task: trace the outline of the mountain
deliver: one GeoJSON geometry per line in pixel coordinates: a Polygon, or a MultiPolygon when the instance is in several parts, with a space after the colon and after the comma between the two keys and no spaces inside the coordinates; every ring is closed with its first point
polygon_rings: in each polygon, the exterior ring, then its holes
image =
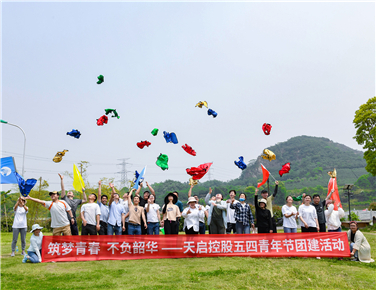
{"type": "Polygon", "coordinates": [[[338,183],[342,185],[347,184],[354,184],[360,176],[367,173],[365,169],[366,162],[363,158],[363,152],[352,149],[342,144],[333,142],[327,138],[323,138],[306,136],[297,136],[267,148],[276,154],[276,159],[270,162],[264,159],[260,156],[244,170],[239,178],[240,183],[245,184],[255,183],[257,179],[262,178],[262,173],[260,163],[264,165],[277,180],[285,181],[286,189],[299,188],[307,186],[318,186],[316,185],[327,186],[328,180],[327,172],[336,168],[338,183]],[[286,162],[291,162],[291,172],[280,177],[278,172],[286,162]]]}
{"type": "MultiPolygon", "coordinates": [[[[284,194],[291,194],[296,195],[302,191],[317,193],[322,195],[326,194],[329,177],[327,173],[336,167],[338,187],[341,188],[346,184],[354,184],[360,176],[367,174],[365,169],[366,163],[363,157],[363,152],[352,149],[342,144],[336,143],[326,138],[303,136],[298,136],[290,139],[285,142],[278,143],[267,148],[276,154],[276,159],[270,162],[264,159],[260,156],[255,157],[242,172],[239,178],[225,182],[213,180],[200,183],[194,187],[193,193],[204,199],[209,187],[213,187],[213,194],[222,193],[226,199],[230,189],[234,189],[238,192],[244,192],[252,196],[254,190],[249,186],[254,186],[262,180],[261,162],[277,180],[282,181],[279,191],[283,194],[278,194],[275,203],[280,205],[284,204],[284,194]],[[278,172],[286,162],[291,162],[291,172],[280,177],[278,172]]],[[[189,187],[188,182],[184,183],[176,181],[168,180],[161,183],[156,183],[152,185],[157,193],[157,202],[161,204],[166,193],[173,191],[179,191],[179,200],[186,201],[189,187]]],[[[370,183],[364,179],[363,183],[370,183]]],[[[368,195],[363,198],[369,199],[368,195]]],[[[272,186],[271,191],[275,188],[272,186]]]]}

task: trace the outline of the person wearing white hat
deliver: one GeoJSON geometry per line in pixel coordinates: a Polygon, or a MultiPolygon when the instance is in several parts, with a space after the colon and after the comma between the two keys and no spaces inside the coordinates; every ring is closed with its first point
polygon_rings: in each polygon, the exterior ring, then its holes
{"type": "Polygon", "coordinates": [[[24,263],[28,262],[26,261],[28,260],[32,263],[39,263],[42,261],[41,258],[41,254],[43,235],[41,231],[42,227],[38,225],[40,224],[34,224],[31,231],[32,235],[30,239],[30,246],[27,251],[28,254],[25,255],[22,261],[24,263]]]}
{"type": "Polygon", "coordinates": [[[204,218],[205,214],[204,215],[204,210],[202,206],[196,207],[196,199],[193,197],[189,197],[187,204],[189,205],[188,207],[184,209],[182,215],[185,219],[184,224],[185,225],[184,229],[186,234],[198,234],[199,232],[199,225],[200,219],[204,218]]]}
{"type": "Polygon", "coordinates": [[[258,197],[257,192],[258,194],[258,190],[256,187],[255,194],[255,201],[256,215],[257,223],[258,233],[273,233],[273,226],[272,219],[270,211],[266,208],[267,202],[267,200],[263,198],[262,199],[258,201],[258,197]]]}

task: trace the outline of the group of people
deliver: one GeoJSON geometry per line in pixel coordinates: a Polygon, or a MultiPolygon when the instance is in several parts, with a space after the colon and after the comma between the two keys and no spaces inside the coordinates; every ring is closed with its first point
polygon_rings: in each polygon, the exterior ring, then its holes
{"type": "MultiPolygon", "coordinates": [[[[75,199],[72,191],[65,194],[63,176],[59,174],[61,182],[61,199],[59,192],[55,191],[49,193],[51,200],[47,201],[37,199],[30,196],[19,198],[14,208],[15,215],[13,229],[12,255],[13,257],[19,233],[21,234],[23,262],[30,261],[34,263],[41,261],[40,253],[43,235],[38,224],[32,226],[30,245],[27,255],[25,251],[26,241],[26,216],[28,209],[25,204],[27,199],[39,203],[50,210],[53,235],[78,235],[78,228],[76,218],[77,207],[82,204],[80,211],[82,222],[81,235],[159,235],[160,227],[164,229],[164,235],[179,234],[180,217],[184,217],[184,225],[183,229],[187,235],[194,234],[206,234],[205,217],[209,230],[209,234],[248,234],[256,232],[256,225],[258,233],[277,233],[276,221],[273,215],[273,200],[278,192],[278,181],[275,182],[274,194],[270,195],[265,189],[261,191],[261,200],[258,199],[258,189],[254,190],[255,212],[257,224],[255,222],[250,205],[246,202],[247,197],[246,193],[241,193],[236,201],[236,190],[229,191],[230,198],[224,202],[221,192],[213,196],[211,187],[205,198],[206,206],[199,204],[199,198],[196,194],[192,196],[193,185],[189,188],[187,205],[185,210],[177,192],[171,192],[165,196],[162,208],[155,202],[156,197],[154,189],[146,182],[147,189],[141,198],[140,193],[143,187],[142,182],[138,188],[125,193],[122,197],[116,192],[114,185],[110,182],[111,193],[110,197],[101,193],[101,181],[98,182],[98,193],[90,193],[87,198],[83,188],[83,199],[75,199]]],[[[321,203],[319,195],[313,195],[313,204],[310,195],[303,196],[304,203],[298,209],[292,204],[293,199],[290,195],[286,199],[286,204],[282,207],[283,221],[283,228],[285,233],[297,233],[297,221],[298,217],[302,223],[301,232],[325,232],[328,224],[328,231],[341,231],[341,225],[340,218],[344,216],[343,209],[334,210],[334,202],[330,198],[333,192],[321,203]]],[[[352,223],[351,226],[356,228],[355,233],[348,233],[349,237],[353,244],[351,250],[354,258],[362,261],[371,260],[369,244],[365,238],[357,229],[357,225],[352,223]]]]}

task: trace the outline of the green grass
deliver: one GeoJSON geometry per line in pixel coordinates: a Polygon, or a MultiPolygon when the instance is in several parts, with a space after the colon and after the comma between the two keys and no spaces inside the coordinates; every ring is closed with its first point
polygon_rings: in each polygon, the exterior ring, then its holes
{"type": "MultiPolygon", "coordinates": [[[[358,262],[352,262],[347,259],[342,260],[334,259],[272,258],[243,258],[239,257],[225,258],[202,258],[114,261],[68,262],[57,263],[21,264],[22,256],[10,257],[12,233],[1,233],[1,289],[8,289],[150,289],[376,289],[376,263],[366,264],[358,262]]],[[[364,233],[372,247],[372,257],[376,259],[376,232],[364,233]]],[[[31,238],[29,233],[26,241],[31,238]]],[[[20,249],[20,240],[17,245],[20,249]]]]}

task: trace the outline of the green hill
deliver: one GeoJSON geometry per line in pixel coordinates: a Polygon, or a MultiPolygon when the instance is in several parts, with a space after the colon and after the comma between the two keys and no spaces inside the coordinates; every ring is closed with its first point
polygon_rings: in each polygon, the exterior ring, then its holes
{"type": "MultiPolygon", "coordinates": [[[[228,195],[228,190],[233,189],[250,193],[254,193],[249,186],[255,186],[262,178],[260,163],[264,164],[274,177],[281,182],[280,190],[281,194],[277,197],[276,204],[284,204],[284,194],[296,194],[302,191],[313,192],[321,194],[325,194],[329,178],[327,172],[336,168],[337,174],[338,186],[341,187],[346,184],[353,184],[357,181],[359,177],[367,173],[365,169],[366,163],[363,157],[363,152],[352,149],[342,144],[336,143],[326,138],[313,137],[307,136],[298,136],[290,139],[285,142],[278,143],[267,148],[276,154],[276,159],[270,162],[264,159],[260,156],[255,156],[255,158],[241,174],[239,178],[227,182],[223,182],[216,180],[207,181],[194,187],[194,194],[198,194],[203,199],[208,191],[208,187],[212,187],[214,193],[222,193],[226,198],[228,195]],[[288,162],[291,163],[291,172],[280,177],[278,173],[282,165],[288,162]]],[[[157,198],[157,202],[163,202],[163,197],[165,193],[175,190],[179,192],[181,201],[187,200],[187,194],[189,187],[188,183],[167,180],[165,182],[153,184],[154,189],[160,194],[157,198]]]]}
{"type": "Polygon", "coordinates": [[[365,169],[366,163],[363,157],[363,152],[352,149],[342,144],[336,143],[326,138],[322,138],[306,136],[300,136],[292,138],[285,142],[278,143],[268,148],[270,150],[276,154],[276,159],[270,162],[258,156],[255,162],[247,167],[242,173],[238,180],[243,184],[255,183],[257,179],[262,177],[260,162],[264,165],[277,180],[285,181],[286,189],[317,186],[318,185],[327,186],[328,182],[328,177],[327,172],[336,168],[337,172],[337,179],[339,184],[354,184],[360,176],[367,173],[365,169]],[[291,172],[280,177],[278,172],[286,162],[291,162],[291,172]]]}

